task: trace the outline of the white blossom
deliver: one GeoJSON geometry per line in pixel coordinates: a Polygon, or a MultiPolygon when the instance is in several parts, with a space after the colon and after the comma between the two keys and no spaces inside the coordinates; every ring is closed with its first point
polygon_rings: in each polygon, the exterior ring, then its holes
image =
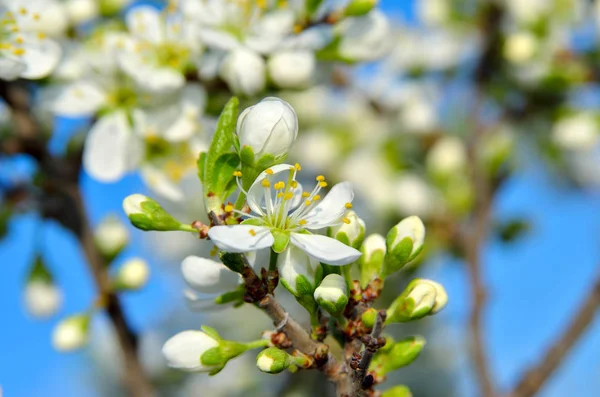
{"type": "Polygon", "coordinates": [[[163,354],[166,359],[169,366],[173,368],[190,372],[209,372],[216,367],[203,365],[200,358],[206,351],[219,345],[218,341],[202,331],[187,330],[179,333],[170,338],[164,345],[162,349],[163,354]]]}
{"type": "Polygon", "coordinates": [[[54,315],[61,307],[63,299],[63,293],[54,283],[34,280],[27,283],[24,293],[24,301],[27,311],[33,316],[42,318],[54,315]]]}

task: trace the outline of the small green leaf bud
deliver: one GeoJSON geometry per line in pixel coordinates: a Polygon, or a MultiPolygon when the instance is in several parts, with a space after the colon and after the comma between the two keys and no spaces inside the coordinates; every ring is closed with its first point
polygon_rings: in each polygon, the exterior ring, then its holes
{"type": "Polygon", "coordinates": [[[413,362],[418,356],[422,350],[426,342],[424,338],[418,336],[416,337],[409,337],[395,343],[389,348],[384,351],[379,351],[374,357],[369,370],[376,372],[378,376],[384,376],[388,373],[406,366],[413,362]]]}
{"type": "Polygon", "coordinates": [[[280,349],[273,347],[271,347],[263,350],[258,354],[256,364],[260,371],[267,373],[276,374],[281,372],[288,368],[293,362],[290,355],[286,352],[280,349]]]}
{"type": "Polygon", "coordinates": [[[360,279],[362,288],[366,287],[369,282],[380,276],[382,269],[386,252],[386,242],[384,237],[378,234],[372,234],[365,239],[360,249],[362,256],[359,258],[358,263],[360,271],[360,279]]]}
{"type": "Polygon", "coordinates": [[[386,324],[397,322],[405,322],[418,319],[439,312],[446,304],[448,299],[447,294],[443,287],[438,283],[430,280],[422,279],[415,279],[409,283],[407,287],[403,292],[392,304],[387,311],[387,317],[386,324]]]}
{"type": "Polygon", "coordinates": [[[337,274],[328,274],[323,280],[319,286],[315,289],[314,296],[315,299],[320,306],[332,315],[338,315],[343,312],[348,302],[348,291],[346,283],[343,277],[337,274]]]}
{"type": "Polygon", "coordinates": [[[123,202],[123,208],[130,221],[136,228],[147,231],[151,230],[160,231],[187,230],[180,222],[176,220],[168,213],[154,200],[146,196],[139,194],[134,194],[125,198],[123,202]]]}
{"type": "Polygon", "coordinates": [[[372,329],[374,326],[377,318],[378,312],[378,310],[373,308],[369,308],[363,313],[361,317],[361,321],[364,326],[369,329],[372,329]]]}
{"type": "Polygon", "coordinates": [[[387,276],[399,270],[405,265],[416,257],[422,250],[425,237],[425,226],[419,217],[415,216],[411,216],[404,219],[391,229],[386,237],[387,253],[384,265],[384,275],[387,276]]]}
{"type": "Polygon", "coordinates": [[[358,250],[364,240],[365,232],[365,222],[357,216],[355,212],[351,210],[347,210],[343,218],[343,222],[339,225],[335,226],[329,228],[328,233],[329,236],[336,239],[341,242],[358,250]]]}

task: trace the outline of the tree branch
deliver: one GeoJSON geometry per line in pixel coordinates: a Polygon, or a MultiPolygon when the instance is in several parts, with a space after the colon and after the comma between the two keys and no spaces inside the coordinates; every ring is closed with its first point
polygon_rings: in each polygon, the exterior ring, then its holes
{"type": "Polygon", "coordinates": [[[370,335],[366,337],[367,339],[363,353],[357,369],[353,375],[353,380],[352,384],[354,396],[359,396],[363,394],[365,379],[366,374],[372,360],[373,356],[380,346],[378,339],[379,339],[383,330],[386,316],[386,312],[382,310],[377,313],[376,321],[370,335]]]}
{"type": "Polygon", "coordinates": [[[565,331],[548,349],[543,355],[541,360],[533,367],[525,373],[511,392],[506,395],[508,397],[530,397],[536,394],[560,365],[571,349],[576,343],[593,320],[600,305],[600,278],[599,276],[589,293],[580,307],[579,311],[574,315],[565,331]]]}

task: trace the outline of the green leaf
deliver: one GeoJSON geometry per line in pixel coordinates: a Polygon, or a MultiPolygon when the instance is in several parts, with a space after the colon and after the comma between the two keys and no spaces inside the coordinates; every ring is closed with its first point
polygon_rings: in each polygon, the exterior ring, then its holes
{"type": "Polygon", "coordinates": [[[205,195],[210,196],[216,193],[212,184],[215,179],[214,175],[218,168],[217,160],[223,155],[227,153],[232,153],[232,146],[233,144],[239,105],[239,101],[236,97],[232,97],[225,106],[218,120],[217,127],[208,151],[204,165],[205,195]]]}
{"type": "Polygon", "coordinates": [[[205,184],[206,179],[205,178],[206,167],[207,153],[202,151],[199,155],[197,162],[198,175],[199,179],[202,184],[205,184]]]}
{"type": "Polygon", "coordinates": [[[211,191],[223,201],[231,194],[232,186],[234,190],[236,186],[235,179],[233,172],[239,167],[239,156],[235,153],[225,153],[218,158],[213,166],[213,170],[212,179],[209,186],[211,191]]]}

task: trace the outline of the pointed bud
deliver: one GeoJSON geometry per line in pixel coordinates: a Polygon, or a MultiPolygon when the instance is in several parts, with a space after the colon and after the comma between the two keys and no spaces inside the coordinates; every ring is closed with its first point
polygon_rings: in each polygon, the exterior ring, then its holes
{"type": "Polygon", "coordinates": [[[208,350],[219,347],[219,341],[205,332],[193,330],[187,330],[179,333],[169,339],[163,346],[162,351],[170,367],[190,372],[209,372],[219,367],[218,365],[206,365],[202,363],[201,356],[208,350]]]}
{"type": "Polygon", "coordinates": [[[345,214],[343,220],[344,220],[340,225],[334,226],[329,228],[328,233],[330,237],[334,238],[343,243],[354,248],[359,249],[364,239],[365,233],[365,222],[357,216],[355,212],[349,209],[345,214]]]}
{"type": "Polygon", "coordinates": [[[335,274],[328,274],[322,281],[320,285],[316,289],[314,293],[314,298],[320,306],[332,315],[338,315],[342,313],[348,302],[348,289],[345,280],[341,275],[335,274]]]}
{"type": "Polygon", "coordinates": [[[147,231],[151,230],[162,231],[182,230],[183,225],[168,213],[154,200],[146,196],[139,194],[134,194],[125,198],[123,202],[123,208],[130,221],[136,228],[147,231]]]}
{"type": "Polygon", "coordinates": [[[117,290],[134,290],[139,289],[146,285],[150,274],[149,266],[146,261],[140,258],[133,258],[126,261],[118,270],[113,282],[113,287],[117,290]]]}
{"type": "Polygon", "coordinates": [[[41,256],[37,256],[32,267],[30,269],[23,296],[26,309],[32,316],[40,318],[49,317],[55,314],[59,309],[62,303],[63,298],[62,291],[55,285],[52,275],[42,259],[41,256]]]}
{"type": "Polygon", "coordinates": [[[416,336],[418,337],[409,337],[394,343],[389,346],[386,345],[387,348],[376,353],[369,369],[381,377],[392,371],[399,369],[412,363],[418,356],[426,343],[424,338],[416,336]]]}
{"type": "Polygon", "coordinates": [[[109,215],[104,218],[97,227],[94,234],[94,240],[97,247],[100,252],[107,260],[109,262],[117,256],[127,244],[129,239],[129,234],[127,228],[116,215],[109,215]]]}
{"type": "Polygon", "coordinates": [[[205,258],[194,256],[188,256],[182,261],[181,270],[184,278],[188,285],[198,292],[204,294],[215,294],[224,293],[235,289],[239,286],[241,279],[239,274],[234,272],[228,268],[222,263],[205,258]]]}
{"type": "Polygon", "coordinates": [[[448,299],[447,294],[443,287],[438,283],[434,281],[423,279],[415,279],[409,283],[407,287],[403,292],[392,304],[387,311],[387,317],[386,324],[397,322],[405,322],[418,319],[439,312],[446,304],[448,299]]]}
{"type": "Polygon", "coordinates": [[[90,318],[88,314],[81,314],[68,317],[60,322],[54,329],[53,333],[52,342],[54,348],[60,351],[72,351],[81,348],[87,343],[89,334],[89,326],[90,318]]]}
{"type": "Polygon", "coordinates": [[[275,374],[279,373],[283,371],[293,364],[293,360],[291,359],[291,355],[284,351],[275,347],[271,347],[263,350],[258,354],[256,364],[260,371],[267,373],[275,374]]]}
{"type": "Polygon", "coordinates": [[[351,0],[344,10],[344,14],[347,16],[361,16],[365,15],[371,11],[377,4],[379,0],[351,0]]]}
{"type": "Polygon", "coordinates": [[[319,261],[309,256],[303,250],[291,245],[278,256],[277,265],[279,270],[280,280],[286,289],[296,297],[307,296],[313,296],[316,286],[321,279],[322,273],[322,269],[319,261]]]}
{"type": "Polygon", "coordinates": [[[276,159],[285,158],[297,136],[298,130],[298,120],[293,108],[286,102],[278,98],[272,97],[267,97],[257,104],[244,110],[238,118],[236,131],[242,153],[242,161],[251,165],[255,164],[264,156],[270,156],[276,159]],[[251,151],[252,157],[244,153],[246,149],[251,151]]]}
{"type": "Polygon", "coordinates": [[[362,288],[366,287],[369,282],[378,277],[379,277],[382,271],[386,250],[386,242],[384,237],[378,234],[372,234],[365,239],[360,249],[362,255],[358,261],[360,272],[360,279],[362,288]]]}
{"type": "Polygon", "coordinates": [[[416,257],[422,250],[425,237],[425,226],[419,217],[415,216],[411,216],[404,219],[391,229],[388,234],[386,239],[387,251],[383,272],[385,276],[389,275],[399,270],[405,265],[416,257]]]}
{"type": "Polygon", "coordinates": [[[403,385],[399,385],[391,388],[385,391],[381,394],[381,397],[411,397],[413,396],[408,387],[407,387],[403,385]]]}

